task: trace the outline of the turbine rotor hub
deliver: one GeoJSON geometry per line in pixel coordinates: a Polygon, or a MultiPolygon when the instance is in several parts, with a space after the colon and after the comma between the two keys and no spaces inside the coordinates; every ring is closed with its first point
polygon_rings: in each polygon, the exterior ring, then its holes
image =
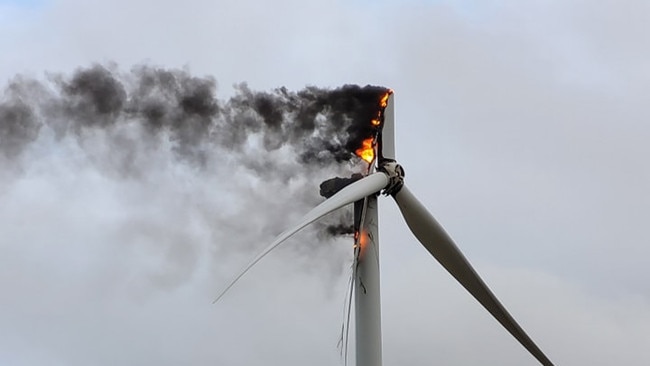
{"type": "Polygon", "coordinates": [[[380,162],[378,170],[386,174],[389,178],[389,182],[383,192],[384,195],[389,195],[393,196],[398,193],[404,184],[404,169],[394,160],[390,159],[386,159],[380,162]]]}

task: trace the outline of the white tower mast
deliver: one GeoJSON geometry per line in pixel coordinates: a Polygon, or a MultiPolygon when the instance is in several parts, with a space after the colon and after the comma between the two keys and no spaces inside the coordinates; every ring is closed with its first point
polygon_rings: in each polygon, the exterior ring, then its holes
{"type": "MultiPolygon", "coordinates": [[[[355,298],[356,366],[382,366],[382,358],[381,316],[379,254],[378,212],[377,195],[367,196],[363,210],[362,219],[358,241],[359,246],[355,261],[356,274],[355,279],[355,298]]],[[[383,115],[382,133],[379,140],[380,148],[375,147],[376,151],[375,155],[380,164],[382,159],[394,159],[394,119],[393,94],[390,93],[383,115]],[[376,153],[381,151],[381,156],[376,153]]]]}
{"type": "Polygon", "coordinates": [[[382,366],[381,312],[379,264],[377,195],[367,197],[358,240],[359,246],[355,260],[356,275],[355,280],[355,304],[356,366],[382,366]]]}

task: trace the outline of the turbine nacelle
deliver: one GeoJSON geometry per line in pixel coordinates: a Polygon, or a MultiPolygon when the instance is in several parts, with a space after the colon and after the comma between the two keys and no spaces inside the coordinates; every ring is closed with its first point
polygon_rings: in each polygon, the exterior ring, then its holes
{"type": "Polygon", "coordinates": [[[395,160],[391,159],[385,159],[379,162],[378,171],[383,173],[387,175],[389,181],[388,185],[384,188],[383,193],[385,195],[389,195],[394,196],[400,191],[404,184],[404,169],[395,160]]]}

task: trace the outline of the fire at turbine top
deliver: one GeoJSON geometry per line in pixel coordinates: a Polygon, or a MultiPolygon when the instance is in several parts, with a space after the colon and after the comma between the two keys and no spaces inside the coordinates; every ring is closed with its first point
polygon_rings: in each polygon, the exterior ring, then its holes
{"type": "MultiPolygon", "coordinates": [[[[382,125],[382,111],[390,94],[389,88],[375,86],[345,85],[332,89],[311,86],[295,91],[279,88],[268,91],[253,91],[245,84],[236,85],[233,97],[217,99],[216,80],[209,76],[197,77],[184,70],[165,69],[146,65],[137,66],[124,73],[116,67],[92,66],[75,70],[72,75],[54,74],[47,81],[29,80],[17,81],[6,87],[0,97],[0,159],[13,159],[22,154],[28,145],[37,141],[42,131],[53,130],[60,140],[68,134],[82,140],[89,130],[131,130],[135,134],[142,134],[131,143],[135,152],[139,141],[150,137],[152,142],[171,141],[174,155],[183,161],[202,166],[209,164],[208,158],[218,150],[235,152],[244,156],[250,140],[258,137],[264,150],[271,152],[288,145],[294,153],[297,164],[325,166],[348,162],[360,156],[365,161],[372,161],[375,154],[373,148],[382,125]]],[[[119,164],[118,170],[137,174],[137,168],[133,168],[131,155],[125,151],[124,162],[119,164]]],[[[256,167],[259,154],[239,159],[256,167]]],[[[271,173],[272,169],[255,169],[261,174],[271,173]]],[[[123,149],[124,142],[110,140],[123,149]]]]}
{"type": "Polygon", "coordinates": [[[393,91],[390,89],[386,89],[380,96],[377,102],[377,108],[376,115],[370,121],[370,126],[372,127],[371,136],[367,137],[361,141],[361,146],[355,150],[355,154],[363,160],[370,164],[375,160],[375,149],[377,142],[377,138],[382,126],[384,118],[384,111],[388,104],[388,100],[393,91]]]}

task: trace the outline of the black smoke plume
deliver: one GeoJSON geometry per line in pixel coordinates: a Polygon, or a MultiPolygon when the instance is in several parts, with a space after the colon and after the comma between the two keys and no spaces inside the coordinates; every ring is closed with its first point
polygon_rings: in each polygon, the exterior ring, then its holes
{"type": "Polygon", "coordinates": [[[136,123],[154,137],[163,132],[169,134],[179,157],[203,164],[205,150],[215,145],[234,151],[245,149],[249,136],[256,134],[262,136],[263,146],[268,152],[289,145],[295,152],[295,158],[302,164],[330,165],[358,159],[353,153],[374,130],[369,121],[377,114],[379,97],[387,91],[383,87],[347,85],[334,89],[324,89],[310,86],[295,92],[282,87],[268,92],[253,91],[245,84],[236,85],[235,95],[227,99],[218,99],[216,95],[216,81],[211,77],[196,77],[184,70],[170,70],[149,66],[134,67],[129,73],[121,73],[107,66],[96,65],[79,69],[71,76],[58,75],[50,76],[50,82],[44,83],[17,77],[5,89],[0,105],[0,153],[9,160],[20,154],[29,144],[37,139],[42,128],[48,126],[61,138],[70,134],[83,138],[84,134],[93,129],[110,129],[124,123],[136,123]]]}
{"type": "MultiPolygon", "coordinates": [[[[48,74],[46,82],[17,76],[5,87],[0,100],[0,170],[25,165],[29,149],[48,138],[42,145],[76,142],[102,172],[109,176],[121,178],[140,178],[153,158],[147,151],[156,151],[155,147],[166,143],[176,160],[199,170],[221,165],[225,161],[233,160],[257,176],[289,182],[297,176],[306,175],[318,180],[295,192],[293,199],[307,206],[313,205],[318,182],[332,176],[317,176],[314,172],[343,172],[347,175],[360,171],[365,164],[354,153],[364,140],[376,132],[370,121],[378,115],[380,97],[388,91],[384,87],[347,85],[332,90],[310,86],[298,91],[291,91],[283,87],[268,91],[253,91],[245,84],[236,85],[234,95],[228,98],[217,98],[217,81],[211,77],[197,77],[184,70],[165,69],[147,65],[138,66],[127,72],[121,72],[115,65],[94,65],[76,70],[72,75],[48,74]],[[279,151],[284,151],[283,158],[270,158],[279,151]]],[[[350,214],[343,214],[327,217],[319,227],[321,236],[327,237],[348,234],[353,230],[350,214]]]]}

